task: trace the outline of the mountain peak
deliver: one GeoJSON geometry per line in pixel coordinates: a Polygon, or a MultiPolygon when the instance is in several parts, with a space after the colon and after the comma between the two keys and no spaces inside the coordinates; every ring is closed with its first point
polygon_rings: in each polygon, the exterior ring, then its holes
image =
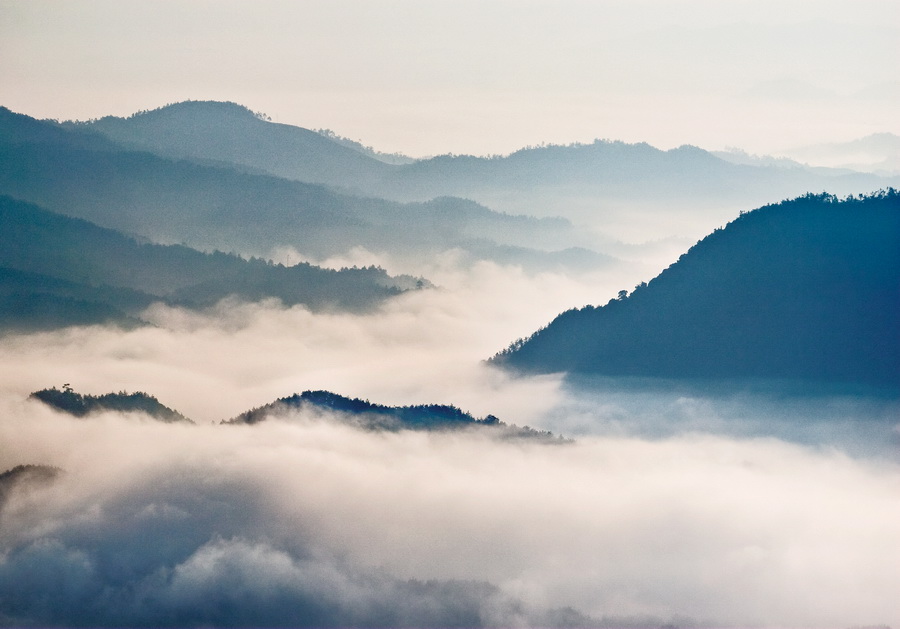
{"type": "Polygon", "coordinates": [[[136,119],[159,118],[163,119],[177,117],[211,116],[245,120],[254,119],[269,121],[269,117],[259,112],[254,112],[244,105],[229,101],[200,101],[188,100],[176,103],[172,103],[152,110],[143,110],[135,113],[127,118],[132,120],[136,119]]]}

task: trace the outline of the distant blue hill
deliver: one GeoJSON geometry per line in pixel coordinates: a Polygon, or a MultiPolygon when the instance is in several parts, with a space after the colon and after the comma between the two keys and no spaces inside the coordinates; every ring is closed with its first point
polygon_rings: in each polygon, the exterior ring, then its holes
{"type": "Polygon", "coordinates": [[[160,243],[181,243],[200,250],[236,251],[246,256],[269,256],[280,247],[293,249],[310,259],[325,259],[361,247],[376,254],[388,254],[392,260],[419,262],[448,249],[460,249],[478,259],[489,259],[541,269],[573,265],[605,266],[611,262],[608,257],[574,249],[586,240],[567,220],[497,213],[470,200],[432,195],[422,203],[399,203],[361,194],[374,195],[362,166],[380,170],[394,168],[311,131],[265,122],[246,109],[230,103],[184,103],[123,119],[106,119],[88,124],[63,124],[38,120],[0,108],[0,192],[60,213],[160,243]],[[358,195],[326,188],[330,176],[358,195]],[[289,173],[271,162],[278,158],[298,166],[289,173]],[[99,131],[108,127],[122,131],[107,137],[99,131]]]}
{"type": "Polygon", "coordinates": [[[109,116],[83,123],[64,123],[67,128],[95,131],[123,146],[175,158],[188,158],[242,165],[252,170],[306,182],[335,183],[338,176],[342,183],[376,179],[389,169],[388,165],[322,134],[305,128],[271,122],[241,105],[230,102],[204,101],[184,101],[149,111],[139,112],[127,118],[109,116]]]}
{"type": "Polygon", "coordinates": [[[703,239],[655,279],[604,305],[567,311],[527,339],[519,340],[490,360],[497,365],[524,372],[715,379],[752,378],[857,383],[900,388],[900,193],[892,189],[869,196],[840,200],[828,195],[809,195],[749,212],[703,239]]]}
{"type": "Polygon", "coordinates": [[[69,128],[94,131],[119,144],[169,157],[239,165],[250,172],[267,173],[293,180],[339,187],[356,193],[400,201],[426,201],[439,196],[456,196],[475,200],[501,211],[573,218],[574,207],[585,202],[594,212],[610,201],[636,203],[663,202],[670,211],[703,200],[718,205],[755,204],[823,189],[839,194],[866,192],[900,182],[900,178],[883,178],[868,174],[788,169],[763,164],[739,165],[721,159],[709,152],[689,145],[663,151],[645,143],[599,140],[589,143],[531,146],[504,156],[441,155],[404,164],[389,164],[341,143],[335,135],[325,136],[301,127],[271,122],[240,105],[226,102],[187,101],[136,114],[127,118],[107,117],[83,123],[65,123],[69,128]]]}

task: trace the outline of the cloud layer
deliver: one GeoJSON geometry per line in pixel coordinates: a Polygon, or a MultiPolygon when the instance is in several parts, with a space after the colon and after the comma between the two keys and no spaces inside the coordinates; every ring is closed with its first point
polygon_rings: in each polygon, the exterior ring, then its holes
{"type": "Polygon", "coordinates": [[[900,515],[896,506],[900,469],[895,463],[853,459],[836,451],[809,449],[772,439],[738,440],[712,436],[684,436],[652,441],[626,437],[584,437],[578,444],[549,446],[501,443],[471,434],[367,433],[299,416],[252,426],[173,426],[107,414],[79,421],[35,404],[4,400],[0,461],[15,463],[24,455],[68,470],[50,487],[12,495],[2,510],[1,608],[7,622],[43,624],[392,625],[396,624],[513,625],[540,622],[542,610],[572,607],[595,618],[686,618],[726,625],[848,626],[873,622],[896,623],[897,566],[900,562],[900,515]]]}

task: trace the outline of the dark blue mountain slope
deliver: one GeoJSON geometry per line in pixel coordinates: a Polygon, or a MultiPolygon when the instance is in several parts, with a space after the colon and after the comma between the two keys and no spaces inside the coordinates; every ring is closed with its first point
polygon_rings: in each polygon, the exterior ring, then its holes
{"type": "Polygon", "coordinates": [[[749,212],[706,237],[652,281],[602,306],[567,311],[529,338],[516,342],[492,359],[492,363],[526,372],[553,372],[674,378],[764,378],[900,386],[900,194],[893,189],[868,196],[840,200],[828,195],[809,195],[749,212]]]}

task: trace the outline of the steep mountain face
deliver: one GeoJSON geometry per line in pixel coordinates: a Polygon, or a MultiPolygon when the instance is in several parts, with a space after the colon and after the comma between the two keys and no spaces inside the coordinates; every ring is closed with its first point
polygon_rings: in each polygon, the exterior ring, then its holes
{"type": "Polygon", "coordinates": [[[900,386],[900,193],[891,190],[866,197],[840,201],[829,195],[809,195],[746,213],[701,241],[656,278],[604,306],[567,311],[527,340],[520,340],[491,360],[498,365],[528,372],[560,372],[677,378],[767,378],[854,382],[900,386]]]}
{"type": "Polygon", "coordinates": [[[120,233],[84,221],[49,212],[31,204],[0,196],[0,292],[5,295],[2,323],[13,328],[28,324],[27,312],[42,313],[48,328],[57,318],[61,324],[94,323],[135,315],[152,302],[160,300],[189,307],[206,307],[232,294],[251,302],[274,296],[289,305],[303,303],[314,309],[329,307],[361,311],[405,290],[413,278],[393,278],[377,268],[329,270],[302,263],[288,268],[257,259],[245,260],[235,255],[220,253],[207,254],[179,245],[142,244],[120,233]]]}
{"type": "MultiPolygon", "coordinates": [[[[223,163],[216,166],[183,160],[177,161],[151,153],[128,151],[85,127],[64,128],[0,109],[0,125],[12,131],[0,137],[0,193],[32,202],[60,213],[85,219],[102,226],[165,243],[183,243],[202,250],[237,251],[246,255],[270,256],[277,247],[290,247],[315,260],[343,254],[356,246],[414,261],[453,247],[480,252],[480,257],[509,257],[510,251],[492,251],[494,245],[534,249],[518,254],[526,260],[532,252],[568,248],[579,243],[580,237],[567,221],[500,214],[468,200],[447,198],[408,204],[336,193],[324,187],[267,175],[252,174],[223,163]],[[85,146],[94,142],[103,147],[85,146]]],[[[269,124],[253,118],[265,130],[269,124]]],[[[314,134],[323,143],[330,140],[314,134]]]]}
{"type": "Polygon", "coordinates": [[[232,419],[221,422],[225,424],[255,424],[269,418],[300,410],[327,412],[329,417],[336,417],[348,424],[366,430],[435,430],[488,429],[492,435],[504,438],[516,438],[537,439],[555,443],[565,443],[565,439],[554,437],[551,433],[513,425],[508,425],[491,415],[478,419],[454,406],[432,404],[397,407],[386,406],[359,399],[345,397],[328,391],[305,391],[243,413],[232,419]]]}

